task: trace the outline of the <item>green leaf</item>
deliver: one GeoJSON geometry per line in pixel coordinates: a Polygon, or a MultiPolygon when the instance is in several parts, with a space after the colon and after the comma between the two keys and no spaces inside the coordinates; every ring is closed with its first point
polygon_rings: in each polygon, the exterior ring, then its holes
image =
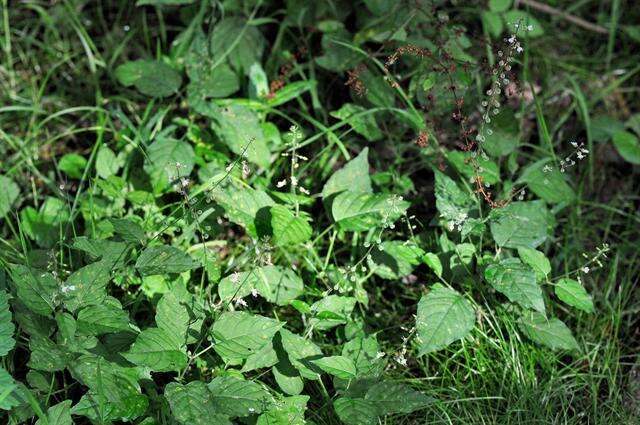
{"type": "Polygon", "coordinates": [[[214,56],[214,61],[219,61],[222,55],[227,55],[226,58],[235,69],[247,74],[250,68],[253,63],[262,63],[261,58],[266,44],[264,38],[254,22],[248,22],[243,18],[236,16],[230,16],[222,19],[215,23],[211,37],[211,51],[214,56]]]}
{"type": "Polygon", "coordinates": [[[212,119],[212,129],[223,142],[237,155],[243,155],[251,162],[263,168],[268,168],[270,164],[270,153],[266,141],[259,117],[256,112],[245,106],[236,104],[232,104],[223,108],[212,108],[208,114],[212,119]]]}
{"type": "Polygon", "coordinates": [[[433,270],[437,277],[442,277],[443,268],[442,264],[437,254],[429,252],[425,254],[422,258],[422,260],[429,268],[433,270]]]}
{"type": "Polygon", "coordinates": [[[17,406],[25,404],[27,400],[18,384],[8,372],[4,368],[0,366],[0,409],[5,410],[9,410],[17,406]]]}
{"type": "Polygon", "coordinates": [[[475,313],[472,305],[457,292],[436,283],[427,295],[422,297],[418,305],[416,324],[417,337],[420,345],[418,356],[442,349],[457,340],[464,338],[473,328],[475,324],[475,313]]]}
{"type": "Polygon", "coordinates": [[[567,278],[563,278],[557,282],[554,288],[556,296],[561,300],[567,304],[584,311],[590,313],[594,312],[593,302],[590,296],[580,282],[567,278]]]}
{"type": "Polygon", "coordinates": [[[574,200],[576,195],[571,186],[567,183],[565,174],[561,172],[555,167],[551,167],[551,170],[545,169],[549,162],[549,159],[543,159],[527,167],[523,172],[521,176],[516,183],[526,183],[529,189],[544,200],[550,203],[570,202],[574,200]]]}
{"type": "Polygon", "coordinates": [[[305,419],[304,415],[307,408],[307,403],[309,399],[309,396],[303,395],[301,396],[297,396],[285,397],[272,404],[269,409],[258,418],[256,425],[304,425],[308,423],[305,419]]]}
{"type": "Polygon", "coordinates": [[[333,407],[336,413],[342,422],[348,425],[370,425],[376,423],[378,416],[376,406],[371,402],[360,398],[340,397],[334,401],[333,407]]]}
{"type": "Polygon", "coordinates": [[[489,0],[489,9],[494,12],[504,12],[508,10],[511,6],[512,0],[489,0]]]}
{"type": "Polygon", "coordinates": [[[402,383],[383,381],[369,388],[364,398],[373,405],[378,415],[384,415],[394,413],[409,413],[422,408],[431,404],[436,400],[423,394],[402,383]]]}
{"type": "Polygon", "coordinates": [[[47,409],[46,417],[48,418],[46,424],[42,419],[38,419],[38,421],[36,421],[36,425],[74,425],[71,416],[71,400],[65,400],[47,409]]]}
{"type": "Polygon", "coordinates": [[[112,218],[108,220],[112,223],[114,229],[114,233],[118,234],[124,241],[129,242],[140,243],[145,241],[146,237],[144,231],[140,225],[136,223],[129,219],[116,219],[112,218]]]}
{"type": "Polygon", "coordinates": [[[121,161],[119,161],[115,154],[111,149],[106,146],[102,146],[98,151],[95,164],[97,175],[102,178],[106,179],[111,176],[116,174],[121,166],[123,165],[121,161]]]}
{"type": "Polygon", "coordinates": [[[535,272],[538,279],[539,280],[545,279],[551,271],[551,266],[548,258],[541,252],[537,250],[530,248],[522,247],[518,247],[518,254],[520,258],[523,262],[531,267],[535,272]]]}
{"type": "Polygon", "coordinates": [[[144,169],[151,177],[153,188],[155,193],[159,193],[165,189],[171,181],[182,188],[182,177],[187,179],[193,169],[195,160],[195,154],[190,144],[184,141],[164,136],[159,136],[147,147],[144,169]]]}
{"type": "Polygon", "coordinates": [[[158,327],[162,329],[172,336],[177,341],[185,342],[190,322],[190,317],[187,309],[173,292],[167,292],[162,297],[158,303],[156,310],[155,320],[158,327]]]}
{"type": "Polygon", "coordinates": [[[276,204],[266,192],[248,187],[239,190],[232,188],[214,190],[212,195],[215,201],[223,207],[229,220],[244,227],[249,235],[256,237],[258,236],[255,221],[258,212],[263,208],[272,206],[276,204]]]}
{"type": "Polygon", "coordinates": [[[325,184],[322,191],[323,198],[326,199],[334,194],[338,194],[344,191],[349,191],[353,193],[372,193],[371,180],[369,174],[369,164],[367,159],[368,153],[368,148],[364,148],[358,156],[347,163],[340,169],[334,173],[332,175],[325,184]]]}
{"type": "Polygon", "coordinates": [[[62,287],[64,303],[69,310],[74,311],[89,305],[98,305],[106,298],[107,294],[105,289],[110,279],[112,266],[109,262],[101,260],[90,264],[79,269],[70,275],[62,287]]]}
{"type": "Polygon", "coordinates": [[[126,86],[135,86],[138,91],[148,96],[155,97],[166,97],[172,95],[178,91],[182,83],[182,79],[179,73],[168,65],[159,61],[141,60],[127,62],[117,67],[115,71],[115,75],[119,82],[126,86]]]}
{"type": "Polygon", "coordinates": [[[439,171],[435,171],[435,184],[436,206],[441,216],[447,223],[450,231],[456,226],[460,226],[466,219],[468,215],[469,209],[473,204],[473,200],[468,192],[464,192],[458,187],[457,183],[447,176],[439,171]]]}
{"type": "Polygon", "coordinates": [[[287,362],[281,361],[276,365],[273,366],[271,370],[274,376],[275,381],[284,393],[290,395],[298,395],[304,390],[304,382],[297,371],[287,359],[287,362]]]}
{"type": "Polygon", "coordinates": [[[86,159],[82,156],[78,154],[73,153],[69,153],[62,156],[58,164],[58,168],[62,171],[68,176],[74,179],[80,179],[82,176],[87,165],[86,159]]]}
{"type": "Polygon", "coordinates": [[[362,193],[355,193],[347,191],[339,194],[335,197],[332,206],[332,214],[334,219],[343,230],[352,231],[367,231],[372,228],[390,226],[403,214],[409,206],[409,203],[405,201],[400,197],[396,195],[389,195],[362,193]]]}
{"type": "Polygon", "coordinates": [[[385,364],[383,359],[378,356],[380,348],[375,335],[371,335],[364,337],[357,337],[344,344],[342,351],[342,356],[349,358],[353,361],[356,369],[356,375],[359,377],[378,376],[382,373],[385,364]]]}
{"type": "Polygon", "coordinates": [[[1,218],[8,214],[12,209],[13,204],[17,199],[20,193],[20,189],[18,185],[11,179],[3,175],[0,175],[0,185],[3,189],[0,193],[0,218],[1,218]]]}
{"type": "Polygon", "coordinates": [[[11,322],[12,316],[10,310],[9,311],[8,295],[5,290],[0,290],[0,357],[7,355],[15,346],[15,339],[13,338],[15,330],[15,325],[11,322]]]}
{"type": "Polygon", "coordinates": [[[481,177],[483,182],[492,185],[500,182],[500,170],[498,164],[493,161],[486,159],[481,156],[476,156],[475,161],[478,165],[478,169],[476,170],[471,161],[472,153],[454,150],[446,152],[446,156],[448,160],[458,172],[462,174],[469,179],[474,178],[477,174],[481,177]]]}
{"type": "Polygon", "coordinates": [[[17,292],[17,296],[27,308],[36,313],[46,316],[52,313],[57,305],[56,298],[59,292],[59,285],[56,280],[50,273],[20,265],[15,265],[9,268],[14,287],[15,287],[17,292]]]}
{"type": "Polygon", "coordinates": [[[308,79],[310,80],[298,81],[289,83],[275,93],[271,98],[267,98],[267,103],[271,108],[281,105],[302,95],[302,94],[315,88],[318,83],[314,80],[308,79]]]}
{"type": "Polygon", "coordinates": [[[313,366],[312,361],[323,357],[322,352],[318,346],[311,341],[301,337],[285,329],[281,329],[280,332],[282,346],[288,357],[290,362],[299,372],[304,379],[316,380],[320,379],[319,369],[313,366]]]}
{"type": "Polygon", "coordinates": [[[264,208],[258,211],[255,220],[255,224],[259,237],[270,237],[274,245],[279,246],[293,246],[307,241],[311,237],[312,229],[307,220],[301,215],[296,216],[289,208],[281,205],[275,205],[268,208],[264,208]]]}
{"type": "Polygon", "coordinates": [[[244,312],[237,311],[235,312],[225,312],[215,321],[211,328],[211,334],[215,344],[214,349],[227,365],[238,365],[252,354],[257,352],[270,342],[277,331],[281,328],[283,324],[273,319],[244,312]]]}
{"type": "Polygon", "coordinates": [[[545,205],[542,201],[528,201],[524,202],[513,202],[503,208],[493,209],[490,215],[490,225],[491,233],[497,245],[501,247],[510,248],[526,247],[531,248],[535,248],[542,244],[548,237],[548,227],[552,219],[550,214],[545,205]]]}
{"type": "Polygon", "coordinates": [[[79,311],[77,320],[78,330],[93,335],[99,335],[131,330],[129,323],[129,315],[119,306],[111,304],[101,304],[86,307],[79,311]]]}
{"type": "Polygon", "coordinates": [[[270,404],[271,397],[262,385],[255,382],[246,380],[231,376],[221,376],[213,379],[207,386],[212,395],[212,403],[216,412],[224,414],[233,417],[245,417],[254,414],[258,414],[262,412],[264,406],[270,404]]]}
{"type": "Polygon", "coordinates": [[[138,336],[128,352],[121,354],[129,361],[137,365],[147,367],[153,371],[162,372],[179,371],[187,365],[188,358],[185,351],[184,342],[162,328],[149,328],[141,332],[138,336]]]}
{"type": "Polygon", "coordinates": [[[556,318],[548,319],[542,314],[535,312],[529,312],[520,319],[519,324],[522,331],[526,336],[535,342],[549,347],[552,349],[574,350],[579,348],[577,342],[574,338],[570,330],[563,322],[556,318]]]}
{"type": "Polygon", "coordinates": [[[197,262],[192,259],[189,255],[174,247],[165,245],[155,246],[146,248],[139,256],[135,264],[135,268],[143,275],[151,275],[173,273],[181,273],[197,266],[197,262]]]}
{"type": "Polygon", "coordinates": [[[29,348],[31,352],[28,365],[32,369],[52,372],[62,370],[69,365],[74,357],[72,353],[70,353],[63,347],[55,343],[46,337],[33,335],[29,341],[29,348]]]}
{"type": "Polygon", "coordinates": [[[518,121],[511,110],[504,107],[498,115],[491,116],[491,123],[484,126],[482,130],[482,136],[485,140],[481,143],[481,147],[490,155],[494,157],[505,156],[513,152],[519,146],[518,131],[518,121]]]}
{"type": "Polygon", "coordinates": [[[353,130],[364,137],[369,141],[373,141],[381,139],[383,135],[376,122],[374,115],[370,113],[362,114],[367,111],[364,107],[350,103],[344,103],[340,109],[330,113],[330,115],[343,121],[346,121],[353,130]],[[357,114],[361,114],[363,115],[353,116],[357,114]]]}
{"type": "Polygon", "coordinates": [[[544,30],[539,21],[535,19],[532,15],[524,11],[518,10],[510,10],[503,16],[508,25],[509,31],[516,33],[515,25],[520,23],[519,34],[526,32],[528,37],[536,38],[544,34],[544,30]],[[527,29],[531,26],[531,30],[527,29]]]}
{"type": "Polygon", "coordinates": [[[61,235],[69,219],[69,206],[66,202],[54,197],[47,197],[38,212],[31,207],[24,208],[20,213],[20,221],[24,231],[31,239],[35,240],[40,247],[46,248],[50,248],[59,241],[61,235]]]}
{"type": "Polygon", "coordinates": [[[483,11],[481,17],[482,15],[482,20],[485,26],[488,31],[494,38],[498,38],[502,33],[504,29],[504,25],[500,14],[489,11],[483,11]]]}
{"type": "Polygon", "coordinates": [[[332,356],[328,357],[325,357],[312,361],[313,364],[328,373],[341,379],[349,380],[356,377],[356,367],[352,360],[347,357],[341,356],[332,356]]]}
{"type": "Polygon", "coordinates": [[[165,388],[164,394],[169,403],[174,418],[180,423],[184,425],[233,425],[227,416],[219,412],[217,412],[212,401],[212,395],[204,383],[200,381],[192,381],[185,385],[173,382],[169,383],[165,388]]]}
{"type": "Polygon", "coordinates": [[[257,268],[251,271],[235,273],[221,280],[218,287],[218,292],[222,300],[228,301],[245,297],[255,291],[270,302],[280,305],[286,305],[292,300],[301,295],[303,291],[303,282],[292,270],[277,266],[271,265],[257,268]]]}
{"type": "Polygon", "coordinates": [[[620,155],[628,162],[635,164],[640,164],[640,143],[637,137],[632,133],[625,131],[619,131],[613,135],[613,143],[620,155]]]}
{"type": "Polygon", "coordinates": [[[311,305],[311,309],[314,315],[308,322],[314,329],[321,330],[326,330],[342,324],[346,324],[355,306],[356,298],[336,295],[329,295],[311,305]]]}
{"type": "Polygon", "coordinates": [[[377,249],[373,249],[370,255],[367,259],[368,266],[375,274],[385,279],[399,279],[412,273],[415,266],[419,265],[425,253],[422,249],[418,247],[415,243],[407,241],[385,241],[380,244],[377,249]]]}
{"type": "Polygon", "coordinates": [[[485,271],[485,279],[498,291],[504,294],[511,302],[515,302],[526,308],[531,308],[545,315],[545,305],[541,287],[537,283],[535,271],[531,267],[520,262],[520,260],[515,258],[508,258],[503,260],[498,264],[491,264],[485,271]]]}

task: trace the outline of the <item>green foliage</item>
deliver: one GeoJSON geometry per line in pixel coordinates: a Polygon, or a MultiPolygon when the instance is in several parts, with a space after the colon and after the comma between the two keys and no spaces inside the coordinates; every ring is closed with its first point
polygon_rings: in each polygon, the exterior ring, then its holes
{"type": "Polygon", "coordinates": [[[636,64],[619,53],[637,40],[634,22],[614,6],[548,9],[509,0],[420,4],[383,0],[357,2],[198,2],[191,0],[138,0],[135,7],[112,2],[51,2],[47,5],[4,2],[0,124],[0,417],[9,424],[304,424],[593,422],[626,424],[622,414],[598,417],[602,408],[617,414],[631,385],[632,367],[619,361],[632,358],[634,284],[638,268],[636,196],[640,119],[632,93],[637,86],[636,64]],[[590,60],[580,60],[577,48],[584,40],[590,60]],[[617,243],[611,260],[601,238],[617,243]],[[597,9],[602,16],[572,19],[597,9]]]}

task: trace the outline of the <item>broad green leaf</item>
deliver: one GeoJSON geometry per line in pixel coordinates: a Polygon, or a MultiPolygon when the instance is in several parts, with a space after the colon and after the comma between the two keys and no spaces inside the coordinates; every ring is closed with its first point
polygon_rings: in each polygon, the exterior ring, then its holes
{"type": "Polygon", "coordinates": [[[179,189],[183,188],[184,183],[188,183],[188,179],[189,175],[193,169],[195,161],[195,154],[193,149],[189,143],[170,137],[160,135],[156,137],[152,143],[147,148],[144,166],[144,170],[150,175],[154,193],[159,193],[166,189],[170,182],[179,189]]]}
{"type": "Polygon", "coordinates": [[[489,3],[489,9],[494,12],[504,12],[508,10],[511,6],[512,0],[490,0],[489,3]]]}
{"type": "Polygon", "coordinates": [[[634,134],[626,131],[619,131],[613,135],[613,143],[620,155],[628,162],[635,164],[640,164],[640,142],[634,134]]]}
{"type": "Polygon", "coordinates": [[[276,332],[281,328],[283,324],[273,319],[245,312],[235,311],[237,312],[225,312],[216,320],[211,328],[211,334],[215,344],[214,349],[227,365],[237,365],[252,354],[257,352],[270,342],[276,332]]]}
{"type": "Polygon", "coordinates": [[[63,200],[53,197],[47,197],[45,201],[37,212],[33,207],[27,207],[21,210],[20,215],[20,221],[25,233],[41,247],[46,248],[50,248],[59,241],[61,234],[67,226],[69,218],[70,206],[63,200]]]}
{"type": "Polygon", "coordinates": [[[544,166],[548,166],[549,160],[543,159],[527,167],[523,172],[517,183],[526,183],[529,189],[544,200],[550,203],[570,202],[575,199],[575,194],[573,190],[566,180],[566,175],[558,170],[557,167],[551,167],[551,171],[544,166]]]}
{"type": "Polygon", "coordinates": [[[396,195],[388,195],[364,193],[354,193],[349,191],[345,191],[337,195],[334,200],[332,206],[332,214],[334,219],[342,229],[350,231],[367,231],[375,227],[391,227],[396,220],[403,214],[409,206],[409,203],[405,201],[400,197],[396,195]]]}
{"type": "Polygon", "coordinates": [[[347,323],[350,316],[356,303],[356,298],[336,295],[330,295],[323,298],[311,305],[311,310],[314,315],[308,322],[314,329],[321,330],[325,330],[347,323]]]}
{"type": "Polygon", "coordinates": [[[501,15],[497,13],[489,11],[483,11],[481,17],[482,15],[482,20],[489,33],[495,38],[498,38],[502,33],[504,29],[504,26],[501,15]]]}
{"type": "Polygon", "coordinates": [[[563,322],[556,318],[548,319],[542,314],[535,312],[529,312],[520,319],[519,324],[522,331],[528,338],[540,344],[545,345],[553,349],[574,350],[579,348],[577,343],[570,330],[563,322]]]}
{"type": "Polygon", "coordinates": [[[287,359],[286,363],[282,361],[273,366],[271,370],[274,376],[275,381],[284,393],[290,395],[298,395],[304,390],[304,382],[298,372],[287,359]]]}
{"type": "Polygon", "coordinates": [[[591,314],[594,310],[593,301],[581,283],[575,280],[567,278],[563,278],[557,282],[554,288],[556,296],[561,300],[567,304],[591,314]]]}
{"type": "Polygon", "coordinates": [[[422,257],[422,261],[432,270],[433,270],[437,277],[442,277],[443,268],[442,264],[439,258],[436,253],[429,252],[422,257]]]}
{"type": "Polygon", "coordinates": [[[36,313],[46,316],[53,312],[57,304],[57,296],[59,292],[59,285],[54,276],[47,272],[20,265],[15,265],[9,268],[14,287],[16,288],[17,296],[27,308],[36,313]]]}
{"type": "Polygon", "coordinates": [[[348,425],[369,425],[377,423],[378,416],[376,406],[371,402],[367,400],[359,398],[339,397],[334,402],[333,406],[336,413],[342,422],[348,425]]]}
{"type": "Polygon", "coordinates": [[[6,215],[12,211],[12,207],[14,203],[17,199],[20,193],[20,188],[13,180],[6,176],[0,174],[0,185],[3,189],[0,193],[0,218],[2,218],[6,215]]]}
{"type": "Polygon", "coordinates": [[[124,241],[138,243],[143,242],[146,238],[144,231],[140,225],[129,219],[115,219],[113,218],[109,220],[112,225],[114,229],[114,233],[120,236],[124,241]]]}
{"type": "Polygon", "coordinates": [[[188,329],[190,322],[190,317],[187,308],[184,306],[173,292],[167,292],[162,297],[158,303],[156,310],[155,320],[158,327],[164,330],[174,338],[179,341],[185,342],[188,329]]]}
{"type": "Polygon", "coordinates": [[[306,92],[314,89],[317,84],[315,80],[309,79],[310,80],[297,81],[287,84],[275,93],[272,97],[268,98],[266,103],[272,108],[283,104],[300,96],[306,92]]]}
{"type": "Polygon", "coordinates": [[[274,245],[279,246],[293,246],[305,242],[311,237],[312,229],[307,220],[302,214],[297,216],[288,208],[281,205],[275,205],[268,208],[262,208],[258,212],[255,219],[255,224],[257,231],[259,237],[270,237],[274,245]]]}
{"type": "Polygon", "coordinates": [[[231,376],[221,376],[213,379],[207,386],[212,395],[212,401],[215,411],[233,417],[244,417],[254,414],[258,414],[263,411],[263,407],[269,405],[271,401],[271,397],[267,390],[261,385],[255,382],[246,380],[231,376]]]}
{"type": "Polygon", "coordinates": [[[70,364],[74,358],[73,354],[68,352],[65,348],[55,343],[46,337],[40,336],[32,336],[29,341],[30,356],[28,366],[33,369],[52,372],[62,370],[70,364]]]}
{"type": "Polygon", "coordinates": [[[519,145],[518,132],[518,121],[515,117],[513,112],[508,108],[502,108],[501,112],[497,115],[491,115],[491,122],[483,127],[482,134],[484,141],[480,142],[480,147],[490,155],[494,157],[506,156],[513,152],[519,145]]]}
{"type": "Polygon", "coordinates": [[[551,271],[551,266],[548,258],[541,252],[537,250],[530,248],[522,247],[518,247],[518,254],[520,258],[523,262],[531,267],[535,272],[538,280],[542,280],[546,278],[551,271]]]}
{"type": "MultiPolygon", "coordinates": [[[[46,417],[47,417],[46,425],[73,425],[71,414],[71,400],[65,400],[47,409],[46,417]]],[[[36,420],[36,425],[45,425],[45,422],[41,419],[36,420]]]]}
{"type": "Polygon", "coordinates": [[[371,387],[363,398],[373,404],[378,415],[384,415],[394,413],[409,413],[422,408],[431,404],[435,401],[434,399],[414,390],[405,384],[394,382],[383,381],[371,387]]]}
{"type": "Polygon", "coordinates": [[[77,270],[68,277],[61,289],[63,296],[64,304],[69,310],[74,311],[89,305],[100,305],[107,295],[105,288],[109,281],[111,276],[112,264],[102,260],[85,266],[77,270]]]}
{"type": "Polygon", "coordinates": [[[165,388],[164,396],[168,400],[173,416],[180,424],[187,425],[233,425],[227,416],[217,411],[216,410],[212,401],[212,394],[204,383],[200,381],[193,381],[184,385],[174,382],[169,383],[165,388]]]}
{"type": "Polygon", "coordinates": [[[15,346],[15,339],[13,338],[15,330],[15,326],[12,322],[12,316],[10,310],[9,311],[8,295],[4,290],[0,290],[0,357],[7,355],[15,346]]]}
{"type": "Polygon", "coordinates": [[[255,220],[258,213],[261,209],[275,205],[275,203],[267,193],[261,190],[257,190],[249,187],[237,190],[239,189],[231,188],[214,190],[212,195],[216,202],[224,208],[229,220],[244,227],[250,236],[258,237],[255,220]]]}
{"type": "Polygon", "coordinates": [[[510,10],[503,16],[507,24],[510,32],[514,33],[517,31],[522,35],[525,31],[528,37],[538,37],[544,34],[544,30],[539,21],[534,18],[531,14],[521,10],[510,10]],[[519,25],[519,29],[515,30],[515,25],[519,25]],[[530,25],[531,29],[528,28],[530,25]]]}
{"type": "Polygon", "coordinates": [[[95,335],[100,335],[108,333],[113,333],[130,330],[128,314],[120,306],[109,304],[101,304],[86,307],[79,311],[77,321],[78,329],[84,333],[95,335]]]}
{"type": "Polygon", "coordinates": [[[286,397],[278,400],[269,407],[269,409],[258,418],[256,425],[304,425],[310,423],[305,420],[305,412],[307,408],[307,403],[310,397],[305,395],[296,396],[286,397]]]}
{"type": "Polygon", "coordinates": [[[369,141],[374,141],[382,138],[383,135],[376,122],[374,115],[370,113],[364,114],[367,110],[363,107],[352,103],[344,103],[340,109],[330,113],[330,115],[343,121],[346,121],[353,130],[364,137],[369,141]]]}
{"type": "Polygon", "coordinates": [[[356,375],[360,377],[377,376],[381,374],[384,368],[385,363],[383,358],[379,357],[380,348],[375,335],[363,337],[357,337],[344,344],[342,351],[342,356],[346,357],[352,360],[356,369],[356,375]]]}
{"type": "Polygon", "coordinates": [[[143,330],[138,336],[128,352],[122,354],[125,358],[136,365],[148,367],[152,371],[162,372],[179,371],[186,367],[188,359],[184,345],[184,340],[180,340],[162,328],[151,328],[143,330]]]}
{"type": "Polygon", "coordinates": [[[372,250],[370,255],[367,259],[368,266],[375,274],[385,279],[397,279],[409,275],[420,262],[426,253],[414,243],[407,241],[385,241],[380,244],[378,248],[372,250]]]}
{"type": "Polygon", "coordinates": [[[231,300],[245,297],[255,291],[270,302],[280,305],[286,305],[292,300],[301,295],[303,291],[303,282],[292,270],[277,266],[271,265],[256,268],[251,271],[235,273],[221,280],[218,287],[218,292],[222,300],[231,300]]]}
{"type": "Polygon", "coordinates": [[[285,329],[280,329],[281,340],[283,349],[286,352],[291,363],[299,372],[304,379],[316,380],[320,379],[319,368],[313,366],[312,361],[323,357],[322,352],[318,346],[311,341],[293,333],[285,329]]]}
{"type": "Polygon", "coordinates": [[[368,148],[364,148],[358,156],[347,163],[340,169],[333,173],[324,186],[322,192],[323,199],[326,199],[332,195],[345,191],[349,191],[353,193],[372,193],[371,180],[369,175],[368,148]]]}
{"type": "Polygon", "coordinates": [[[79,357],[69,367],[72,376],[85,386],[89,387],[90,391],[86,394],[80,407],[74,406],[74,410],[83,409],[89,409],[107,401],[111,405],[109,409],[115,416],[123,418],[134,419],[143,414],[148,405],[147,397],[141,393],[141,389],[138,383],[140,372],[135,368],[123,366],[119,363],[109,361],[97,355],[90,354],[79,357]]]}
{"type": "Polygon", "coordinates": [[[475,324],[475,313],[471,303],[457,292],[436,283],[427,295],[422,297],[418,305],[416,324],[417,337],[420,345],[418,356],[442,349],[457,340],[464,338],[473,328],[475,324]]]}
{"type": "Polygon", "coordinates": [[[155,97],[166,97],[172,95],[178,91],[182,83],[182,79],[179,73],[171,67],[163,62],[147,60],[136,60],[127,62],[117,67],[115,71],[115,75],[119,82],[126,86],[135,86],[138,91],[148,96],[155,97]]]}
{"type": "Polygon", "coordinates": [[[493,288],[505,295],[512,302],[519,303],[522,307],[533,309],[545,315],[545,305],[541,287],[538,285],[535,272],[530,266],[522,263],[519,259],[513,258],[508,258],[503,260],[499,263],[490,265],[485,271],[485,279],[491,284],[493,288]]]}
{"type": "Polygon", "coordinates": [[[116,156],[114,152],[106,146],[102,146],[98,151],[95,164],[97,175],[102,178],[106,179],[111,176],[116,174],[121,166],[124,165],[116,156]]]}
{"type": "Polygon", "coordinates": [[[223,108],[215,108],[210,110],[209,115],[212,119],[212,129],[223,142],[237,155],[243,155],[251,162],[263,168],[267,168],[270,164],[270,153],[266,141],[259,117],[255,111],[246,106],[236,104],[232,104],[223,108]]]}
{"type": "Polygon", "coordinates": [[[481,177],[483,182],[492,185],[500,182],[500,172],[498,164],[488,159],[486,159],[476,155],[475,160],[479,168],[476,170],[472,162],[472,153],[455,150],[453,150],[446,153],[447,158],[457,171],[469,179],[474,178],[477,174],[481,177]]]}
{"type": "Polygon", "coordinates": [[[341,379],[349,380],[356,377],[356,368],[354,362],[347,357],[341,356],[332,356],[328,357],[325,357],[312,361],[313,364],[328,373],[341,379]]]}
{"type": "Polygon", "coordinates": [[[503,208],[493,209],[490,215],[490,225],[491,233],[497,245],[501,247],[510,248],[526,247],[531,248],[535,248],[542,244],[548,237],[548,228],[552,219],[548,210],[542,201],[527,201],[525,202],[513,202],[503,208]]]}
{"type": "Polygon", "coordinates": [[[72,407],[71,411],[72,415],[84,416],[94,423],[110,423],[114,421],[129,422],[143,415],[148,406],[148,401],[145,395],[137,394],[128,394],[126,398],[115,401],[105,399],[104,394],[100,391],[97,392],[89,391],[83,395],[78,403],[72,407]]]}
{"type": "Polygon", "coordinates": [[[435,184],[436,206],[441,216],[446,222],[449,230],[453,230],[456,226],[461,227],[462,223],[468,218],[469,209],[473,204],[473,200],[468,192],[464,192],[458,187],[457,183],[443,173],[435,171],[435,184]]]}
{"type": "Polygon", "coordinates": [[[5,410],[9,410],[17,406],[25,404],[27,401],[18,383],[13,378],[4,368],[0,366],[0,409],[5,410]]]}
{"type": "Polygon", "coordinates": [[[219,61],[222,55],[227,55],[226,58],[235,69],[247,74],[250,68],[253,63],[262,63],[261,59],[265,46],[265,40],[261,33],[253,22],[248,22],[244,19],[238,16],[230,16],[222,19],[215,23],[210,39],[211,43],[211,52],[214,56],[215,62],[219,61]]]}
{"type": "Polygon", "coordinates": [[[76,179],[80,179],[82,176],[87,165],[87,160],[82,156],[78,154],[73,153],[69,153],[62,156],[58,163],[58,168],[71,178],[76,179]]]}
{"type": "Polygon", "coordinates": [[[146,248],[139,256],[135,264],[135,268],[143,275],[149,275],[173,273],[180,273],[192,269],[198,265],[189,255],[174,247],[165,245],[155,246],[146,248]]]}

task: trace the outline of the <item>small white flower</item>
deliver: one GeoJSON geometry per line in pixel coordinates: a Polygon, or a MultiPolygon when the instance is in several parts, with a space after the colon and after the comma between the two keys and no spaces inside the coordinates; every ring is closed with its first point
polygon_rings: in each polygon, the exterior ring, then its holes
{"type": "Polygon", "coordinates": [[[586,274],[589,273],[590,269],[588,266],[585,266],[581,268],[582,272],[586,274]]]}
{"type": "Polygon", "coordinates": [[[183,187],[187,187],[189,185],[190,181],[188,178],[182,178],[181,180],[181,184],[183,187]]]}
{"type": "Polygon", "coordinates": [[[258,292],[256,288],[252,288],[251,293],[252,297],[254,297],[254,298],[258,296],[258,292]]]}
{"type": "Polygon", "coordinates": [[[67,293],[76,289],[75,285],[70,285],[66,286],[66,285],[61,287],[61,292],[66,294],[67,293]]]}
{"type": "Polygon", "coordinates": [[[291,176],[290,181],[291,181],[291,185],[294,187],[296,187],[298,185],[298,181],[296,177],[295,176],[291,176]]]}
{"type": "Polygon", "coordinates": [[[401,354],[395,357],[395,361],[399,364],[406,367],[407,365],[407,360],[405,356],[401,354]]]}
{"type": "Polygon", "coordinates": [[[287,182],[287,181],[288,180],[284,179],[282,180],[278,182],[277,182],[276,186],[279,188],[281,188],[285,186],[287,182]]]}
{"type": "Polygon", "coordinates": [[[244,299],[242,298],[238,298],[235,302],[235,306],[238,307],[247,307],[248,305],[244,299]]]}
{"type": "Polygon", "coordinates": [[[527,28],[528,31],[533,31],[534,28],[533,25],[528,25],[527,28]]]}
{"type": "Polygon", "coordinates": [[[387,353],[381,352],[377,352],[376,356],[376,360],[379,359],[383,358],[386,354],[387,353]]]}
{"type": "Polygon", "coordinates": [[[238,272],[236,271],[231,275],[230,279],[232,283],[237,284],[239,282],[240,276],[238,272]]]}
{"type": "Polygon", "coordinates": [[[543,171],[544,173],[548,173],[552,171],[552,167],[548,164],[543,167],[543,171]]]}
{"type": "Polygon", "coordinates": [[[310,191],[301,186],[300,185],[299,189],[303,194],[310,195],[310,191]]]}

